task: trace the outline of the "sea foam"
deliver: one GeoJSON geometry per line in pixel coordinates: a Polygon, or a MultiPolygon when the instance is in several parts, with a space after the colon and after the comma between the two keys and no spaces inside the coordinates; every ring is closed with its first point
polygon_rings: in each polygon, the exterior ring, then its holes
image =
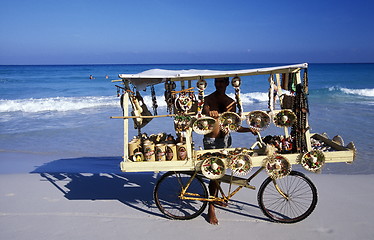
{"type": "MultiPolygon", "coordinates": [[[[116,106],[120,107],[119,99],[114,96],[89,96],[85,97],[64,97],[42,98],[17,99],[13,100],[0,99],[0,112],[23,112],[34,113],[48,111],[66,112],[67,111],[77,111],[83,109],[103,107],[111,107],[116,106]]],[[[244,105],[249,104],[267,101],[268,99],[267,93],[257,92],[249,93],[241,94],[241,100],[244,105]]],[[[163,96],[157,96],[157,103],[158,107],[166,107],[166,103],[163,96]]],[[[151,96],[145,95],[143,98],[145,103],[148,107],[152,107],[152,100],[151,96]]],[[[234,94],[228,94],[231,98],[235,99],[234,94]]]]}
{"type": "Polygon", "coordinates": [[[97,96],[91,96],[87,97],[64,97],[42,98],[36,99],[32,98],[26,99],[6,100],[0,99],[0,112],[16,112],[18,111],[32,113],[48,111],[56,111],[61,112],[79,110],[87,108],[92,108],[106,106],[113,106],[118,105],[118,101],[115,97],[97,96]]]}
{"type": "Polygon", "coordinates": [[[329,91],[339,91],[345,94],[354,95],[356,95],[366,97],[374,97],[374,90],[373,88],[359,89],[354,89],[339,87],[331,87],[330,86],[329,91]]]}

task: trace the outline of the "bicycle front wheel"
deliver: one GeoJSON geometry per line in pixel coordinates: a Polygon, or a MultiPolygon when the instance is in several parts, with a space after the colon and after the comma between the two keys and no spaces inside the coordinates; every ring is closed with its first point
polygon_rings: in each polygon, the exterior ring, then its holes
{"type": "Polygon", "coordinates": [[[268,177],[261,186],[258,193],[258,202],[261,209],[265,215],[275,222],[286,223],[296,223],[308,217],[313,211],[317,203],[317,190],[312,181],[300,172],[292,171],[289,175],[281,179],[275,180],[278,187],[284,193],[283,197],[278,190],[277,190],[272,178],[268,177]]]}
{"type": "Polygon", "coordinates": [[[191,196],[191,199],[181,199],[180,195],[182,191],[186,186],[189,181],[194,174],[191,172],[167,172],[162,176],[156,184],[154,192],[154,199],[157,206],[160,211],[168,217],[173,219],[184,220],[191,219],[196,217],[200,215],[205,209],[207,205],[207,201],[196,200],[197,198],[206,199],[208,198],[208,194],[207,189],[204,183],[200,177],[196,176],[193,178],[187,190],[186,196],[191,196]]]}

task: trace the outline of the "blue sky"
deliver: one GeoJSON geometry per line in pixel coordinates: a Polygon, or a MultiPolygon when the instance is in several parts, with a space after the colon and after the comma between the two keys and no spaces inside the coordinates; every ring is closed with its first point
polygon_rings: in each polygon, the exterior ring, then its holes
{"type": "Polygon", "coordinates": [[[204,0],[101,0],[0,0],[0,64],[116,64],[139,63],[283,63],[306,62],[374,62],[374,1],[370,0],[343,1],[331,0],[296,1],[284,0],[226,0],[204,0]]]}

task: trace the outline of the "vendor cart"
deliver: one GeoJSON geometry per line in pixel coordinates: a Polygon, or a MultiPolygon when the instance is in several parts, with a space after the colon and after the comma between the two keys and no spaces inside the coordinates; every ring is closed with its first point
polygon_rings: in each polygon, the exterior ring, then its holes
{"type": "Polygon", "coordinates": [[[137,74],[119,74],[119,80],[112,81],[122,83],[116,86],[121,100],[123,116],[111,118],[123,119],[124,129],[123,160],[120,165],[122,172],[167,172],[157,182],[154,193],[155,202],[159,209],[167,216],[174,219],[190,219],[199,215],[205,208],[208,202],[227,201],[242,188],[256,189],[249,182],[264,169],[269,176],[260,187],[258,194],[259,206],[267,217],[276,222],[291,223],[303,220],[313,211],[317,201],[317,190],[311,180],[301,173],[292,170],[292,165],[298,164],[307,170],[313,172],[320,172],[326,163],[342,162],[351,163],[355,160],[356,150],[352,142],[345,146],[342,138],[338,135],[331,139],[325,134],[311,133],[308,118],[308,63],[292,65],[232,71],[198,70],[183,70],[179,71],[154,69],[137,74]],[[193,133],[205,135],[211,132],[214,124],[218,124],[222,130],[228,133],[238,130],[244,124],[259,133],[257,139],[248,147],[207,150],[195,149],[193,142],[193,133]],[[203,114],[205,92],[209,79],[228,77],[234,90],[237,112],[224,112],[216,119],[203,114]],[[269,86],[268,108],[251,111],[245,111],[241,102],[241,83],[244,76],[267,75],[269,80],[263,83],[269,86]],[[143,134],[141,130],[152,118],[173,117],[175,137],[160,133],[143,134]],[[164,84],[168,114],[158,115],[156,109],[157,105],[154,88],[155,84],[164,84]],[[220,189],[221,196],[209,196],[203,178],[230,184],[230,190],[227,194],[220,189]],[[139,91],[150,87],[152,95],[154,114],[150,112],[139,91]],[[271,124],[282,129],[283,134],[279,135],[262,137],[261,132],[271,124]],[[129,122],[133,122],[139,134],[131,140],[128,134],[129,122]],[[231,192],[231,185],[238,185],[236,189],[231,192]],[[251,171],[255,171],[250,177],[246,177],[251,171]],[[295,192],[302,193],[302,197],[295,192]],[[252,169],[258,167],[256,171],[252,169]]]}

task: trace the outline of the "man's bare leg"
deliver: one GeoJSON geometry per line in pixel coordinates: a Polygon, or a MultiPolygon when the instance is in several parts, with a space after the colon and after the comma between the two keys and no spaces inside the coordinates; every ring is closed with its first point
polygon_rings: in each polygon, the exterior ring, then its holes
{"type": "MultiPolygon", "coordinates": [[[[218,220],[215,213],[215,207],[213,202],[209,202],[208,213],[208,220],[210,224],[216,225],[218,224],[218,220]]],[[[211,196],[215,196],[215,198],[218,194],[218,182],[214,180],[211,180],[209,184],[209,192],[211,196]]]]}

